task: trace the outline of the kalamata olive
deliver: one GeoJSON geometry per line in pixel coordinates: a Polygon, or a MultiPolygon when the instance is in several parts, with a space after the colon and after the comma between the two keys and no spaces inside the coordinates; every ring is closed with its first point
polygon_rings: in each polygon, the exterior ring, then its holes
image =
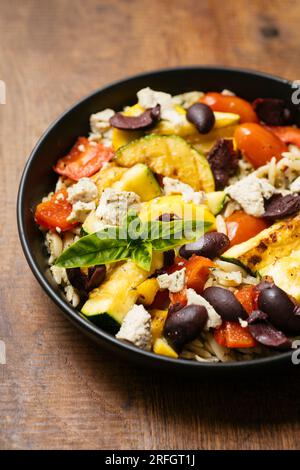
{"type": "Polygon", "coordinates": [[[214,114],[212,110],[208,105],[201,103],[196,103],[188,108],[186,116],[187,120],[194,124],[197,129],[199,133],[204,134],[208,133],[213,127],[215,122],[215,118],[214,114]]]}
{"type": "Polygon", "coordinates": [[[263,312],[259,311],[253,311],[248,320],[248,327],[251,334],[257,342],[265,346],[283,350],[291,348],[291,341],[286,337],[284,333],[276,329],[268,320],[268,315],[263,312]]]}
{"type": "Polygon", "coordinates": [[[85,292],[86,290],[86,284],[87,276],[83,273],[79,267],[75,267],[77,268],[70,268],[66,269],[67,276],[70,283],[74,288],[78,290],[79,294],[81,292],[85,292]]]}
{"type": "Polygon", "coordinates": [[[210,150],[207,156],[207,159],[213,174],[215,181],[216,189],[219,190],[224,188],[228,183],[230,176],[234,175],[238,168],[238,153],[234,149],[232,139],[226,139],[222,138],[217,140],[215,144],[210,150]]]}
{"type": "Polygon", "coordinates": [[[89,268],[88,271],[88,277],[86,285],[86,288],[88,292],[99,286],[104,281],[106,274],[106,266],[104,265],[100,265],[98,266],[94,266],[89,268]]]}
{"type": "Polygon", "coordinates": [[[211,286],[205,289],[202,295],[214,308],[224,321],[238,321],[239,318],[243,319],[247,319],[248,315],[241,304],[230,290],[220,287],[211,286]]]}
{"type": "Polygon", "coordinates": [[[111,126],[123,130],[134,130],[145,129],[150,127],[154,125],[159,120],[160,116],[160,106],[158,103],[155,107],[147,109],[147,110],[138,116],[127,116],[121,113],[117,113],[111,117],[109,121],[111,126]]]}
{"type": "Polygon", "coordinates": [[[218,256],[226,250],[229,246],[230,242],[229,238],[225,234],[217,232],[211,232],[203,235],[200,239],[195,242],[186,244],[180,248],[179,253],[183,258],[188,259],[194,254],[200,256],[206,257],[212,259],[218,256]]]}
{"type": "Polygon", "coordinates": [[[295,116],[295,112],[286,104],[284,100],[280,99],[272,98],[257,98],[253,103],[254,109],[260,120],[267,124],[274,126],[284,126],[292,123],[295,116]]]}
{"type": "Polygon", "coordinates": [[[172,250],[165,251],[163,254],[164,263],[164,267],[168,267],[174,264],[175,258],[175,252],[172,248],[172,250]]]}
{"type": "Polygon", "coordinates": [[[88,267],[88,275],[82,272],[80,268],[70,268],[66,269],[68,279],[71,284],[78,292],[81,298],[86,298],[88,293],[93,289],[97,287],[104,281],[106,274],[106,269],[105,265],[97,265],[99,266],[88,267]]]}
{"type": "Polygon", "coordinates": [[[270,322],[277,328],[287,334],[296,335],[300,334],[300,314],[299,309],[284,291],[275,285],[272,285],[268,288],[266,288],[261,291],[258,298],[258,305],[259,309],[268,314],[270,322]]]}
{"type": "Polygon", "coordinates": [[[274,196],[265,202],[265,212],[262,217],[272,220],[273,219],[280,219],[290,215],[294,214],[300,210],[300,195],[290,194],[283,196],[279,194],[275,194],[274,196]]]}
{"type": "Polygon", "coordinates": [[[180,217],[173,213],[162,213],[162,214],[158,216],[156,220],[164,222],[170,222],[175,220],[179,220],[180,218],[180,217]]]}
{"type": "Polygon", "coordinates": [[[206,309],[204,306],[196,305],[190,305],[175,311],[171,312],[168,316],[164,326],[164,335],[172,344],[177,351],[181,350],[185,344],[196,338],[205,326],[208,318],[208,314],[206,309]]]}
{"type": "Polygon", "coordinates": [[[264,280],[260,282],[255,286],[255,290],[258,292],[260,292],[265,289],[268,288],[272,287],[275,284],[270,282],[269,282],[265,280],[264,280]]]}

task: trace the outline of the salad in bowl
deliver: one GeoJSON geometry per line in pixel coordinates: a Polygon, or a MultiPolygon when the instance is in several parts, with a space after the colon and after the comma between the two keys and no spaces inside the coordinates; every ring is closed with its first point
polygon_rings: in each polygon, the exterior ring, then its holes
{"type": "Polygon", "coordinates": [[[207,363],[241,361],[278,354],[292,348],[293,340],[300,336],[300,134],[297,111],[282,99],[261,97],[250,103],[230,90],[206,92],[196,91],[175,95],[145,87],[137,93],[136,103],[121,110],[104,109],[91,114],[89,136],[79,136],[70,151],[56,162],[53,169],[57,176],[56,186],[35,208],[34,218],[44,235],[49,257],[48,262],[53,279],[63,290],[67,300],[80,314],[98,327],[114,335],[121,341],[158,355],[207,363]]]}

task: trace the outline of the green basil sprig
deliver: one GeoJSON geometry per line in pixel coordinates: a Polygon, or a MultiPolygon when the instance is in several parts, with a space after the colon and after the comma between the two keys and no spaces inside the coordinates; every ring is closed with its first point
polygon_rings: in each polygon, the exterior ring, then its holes
{"type": "Polygon", "coordinates": [[[70,246],[60,255],[55,264],[60,267],[68,268],[81,267],[87,267],[95,265],[115,262],[130,259],[143,269],[149,271],[151,267],[152,257],[152,251],[166,251],[182,244],[193,241],[205,233],[211,225],[211,222],[191,220],[187,221],[178,219],[169,222],[157,221],[142,222],[138,217],[131,214],[126,219],[124,224],[120,227],[107,227],[100,231],[84,236],[70,246]]]}

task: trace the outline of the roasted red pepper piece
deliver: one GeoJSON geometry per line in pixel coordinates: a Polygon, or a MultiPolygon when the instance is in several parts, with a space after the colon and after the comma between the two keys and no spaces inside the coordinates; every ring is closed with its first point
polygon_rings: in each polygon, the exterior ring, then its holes
{"type": "Polygon", "coordinates": [[[49,201],[42,202],[36,207],[35,216],[35,222],[43,228],[48,229],[54,231],[57,227],[62,231],[70,230],[78,224],[78,222],[71,222],[67,220],[70,215],[72,211],[72,205],[67,200],[67,191],[63,189],[53,194],[49,201]]]}
{"type": "Polygon", "coordinates": [[[76,181],[84,177],[88,177],[94,174],[102,168],[104,162],[110,161],[114,155],[112,148],[103,145],[95,142],[91,142],[85,137],[79,137],[77,141],[68,154],[64,157],[58,160],[58,161],[54,167],[54,171],[61,175],[66,176],[76,181]]]}
{"type": "Polygon", "coordinates": [[[221,345],[230,348],[249,348],[256,347],[257,343],[250,333],[249,329],[248,327],[244,328],[237,322],[227,322],[222,323],[221,327],[214,331],[214,337],[217,342],[221,345]]]}

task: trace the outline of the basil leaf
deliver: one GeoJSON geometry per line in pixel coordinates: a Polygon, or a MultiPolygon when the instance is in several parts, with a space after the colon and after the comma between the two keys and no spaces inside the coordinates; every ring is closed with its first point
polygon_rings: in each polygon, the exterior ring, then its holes
{"type": "Polygon", "coordinates": [[[180,224],[175,224],[174,231],[177,226],[178,230],[179,231],[175,231],[171,234],[167,233],[168,236],[164,238],[162,237],[151,240],[153,250],[161,251],[165,251],[182,245],[189,242],[194,241],[201,237],[207,230],[211,226],[211,222],[193,221],[185,221],[182,227],[180,227],[180,224]]]}
{"type": "Polygon", "coordinates": [[[130,257],[138,266],[147,271],[150,271],[151,267],[152,259],[152,246],[151,242],[147,241],[145,241],[136,245],[132,250],[130,257]]]}
{"type": "Polygon", "coordinates": [[[120,239],[119,237],[122,233],[117,227],[111,227],[81,238],[70,246],[60,255],[55,264],[60,267],[68,268],[77,267],[85,267],[128,259],[130,255],[130,248],[127,239],[120,239]]]}
{"type": "Polygon", "coordinates": [[[168,222],[156,221],[150,221],[143,224],[143,238],[151,241],[152,242],[156,240],[162,239],[166,240],[173,239],[189,239],[194,238],[202,233],[203,234],[211,226],[211,222],[204,222],[201,220],[183,220],[179,219],[172,221],[168,222]]]}

